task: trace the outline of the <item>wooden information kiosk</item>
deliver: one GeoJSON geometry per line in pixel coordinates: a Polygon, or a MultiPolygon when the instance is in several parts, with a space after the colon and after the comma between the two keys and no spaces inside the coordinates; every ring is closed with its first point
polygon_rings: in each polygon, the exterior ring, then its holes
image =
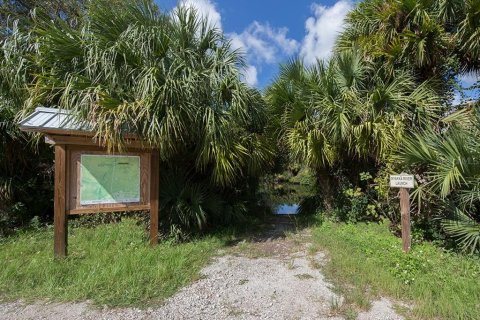
{"type": "Polygon", "coordinates": [[[79,124],[71,114],[65,110],[49,108],[38,108],[19,124],[22,131],[39,132],[45,134],[46,142],[54,145],[55,157],[54,210],[54,256],[59,257],[67,256],[68,236],[67,220],[69,215],[125,211],[150,211],[150,245],[156,245],[158,240],[159,184],[159,154],[157,149],[146,146],[139,140],[132,137],[126,138],[125,151],[108,153],[106,147],[95,140],[93,132],[89,128],[88,124],[79,124]]]}

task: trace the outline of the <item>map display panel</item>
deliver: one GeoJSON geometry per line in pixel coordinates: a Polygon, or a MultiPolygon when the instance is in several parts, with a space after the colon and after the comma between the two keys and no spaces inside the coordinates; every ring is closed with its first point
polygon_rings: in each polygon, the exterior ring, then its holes
{"type": "Polygon", "coordinates": [[[108,155],[90,155],[82,154],[80,164],[80,205],[104,204],[121,203],[129,203],[140,202],[140,156],[108,155]]]}

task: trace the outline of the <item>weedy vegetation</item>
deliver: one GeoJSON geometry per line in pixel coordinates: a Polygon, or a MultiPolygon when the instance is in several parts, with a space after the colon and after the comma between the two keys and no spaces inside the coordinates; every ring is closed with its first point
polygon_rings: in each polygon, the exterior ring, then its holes
{"type": "Polygon", "coordinates": [[[480,257],[462,255],[439,248],[430,243],[416,243],[409,254],[401,252],[401,240],[390,233],[387,223],[375,223],[341,224],[328,221],[313,229],[313,240],[318,249],[327,250],[329,260],[322,269],[344,297],[346,305],[353,305],[358,309],[368,309],[372,300],[381,296],[387,296],[408,304],[410,308],[399,308],[408,315],[416,319],[478,319],[480,304],[480,257]]]}
{"type": "Polygon", "coordinates": [[[121,222],[101,225],[94,227],[78,227],[70,228],[69,243],[70,254],[66,259],[53,259],[52,248],[53,229],[49,228],[34,229],[21,232],[0,242],[0,298],[7,300],[21,298],[26,300],[79,301],[89,300],[98,305],[120,306],[141,305],[158,302],[174,293],[181,287],[186,285],[199,277],[199,271],[215,255],[217,250],[226,244],[228,237],[216,236],[209,236],[184,243],[178,243],[174,241],[162,241],[155,249],[149,246],[145,227],[138,219],[124,218],[121,222]]]}

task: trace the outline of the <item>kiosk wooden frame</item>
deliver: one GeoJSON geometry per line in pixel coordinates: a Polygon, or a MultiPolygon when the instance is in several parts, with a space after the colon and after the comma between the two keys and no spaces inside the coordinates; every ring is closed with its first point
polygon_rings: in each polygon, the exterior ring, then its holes
{"type": "Polygon", "coordinates": [[[153,247],[158,241],[159,195],[159,154],[157,149],[146,145],[133,136],[129,136],[125,144],[125,151],[108,153],[106,147],[95,140],[94,135],[87,124],[79,124],[68,111],[50,108],[38,108],[19,124],[22,131],[39,132],[45,134],[46,142],[54,145],[55,159],[54,200],[54,256],[59,257],[67,256],[68,238],[68,215],[74,215],[107,212],[130,211],[150,211],[150,243],[153,247]],[[140,198],[139,202],[117,203],[81,204],[79,200],[79,175],[81,155],[123,155],[138,156],[140,160],[140,198]]]}

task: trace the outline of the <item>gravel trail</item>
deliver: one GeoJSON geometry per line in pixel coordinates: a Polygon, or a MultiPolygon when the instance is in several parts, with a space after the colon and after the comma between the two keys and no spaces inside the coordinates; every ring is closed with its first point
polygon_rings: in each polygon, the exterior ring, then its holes
{"type": "MultiPolygon", "coordinates": [[[[322,252],[313,256],[308,254],[308,245],[303,241],[293,241],[273,232],[267,232],[265,237],[257,239],[247,244],[241,243],[213,260],[211,264],[203,269],[199,280],[183,289],[160,305],[146,309],[130,308],[93,308],[89,302],[75,303],[41,303],[27,304],[21,301],[0,303],[0,320],[13,320],[40,319],[45,320],[68,319],[72,320],[89,319],[93,320],[106,319],[112,320],[147,319],[190,319],[194,320],[231,319],[344,319],[334,313],[335,307],[342,304],[343,299],[332,291],[332,286],[325,279],[319,267],[326,261],[322,252]]],[[[359,313],[358,320],[399,320],[403,319],[394,312],[391,301],[383,299],[373,302],[371,311],[359,313]]],[[[282,228],[286,228],[283,221],[282,228]]]]}

